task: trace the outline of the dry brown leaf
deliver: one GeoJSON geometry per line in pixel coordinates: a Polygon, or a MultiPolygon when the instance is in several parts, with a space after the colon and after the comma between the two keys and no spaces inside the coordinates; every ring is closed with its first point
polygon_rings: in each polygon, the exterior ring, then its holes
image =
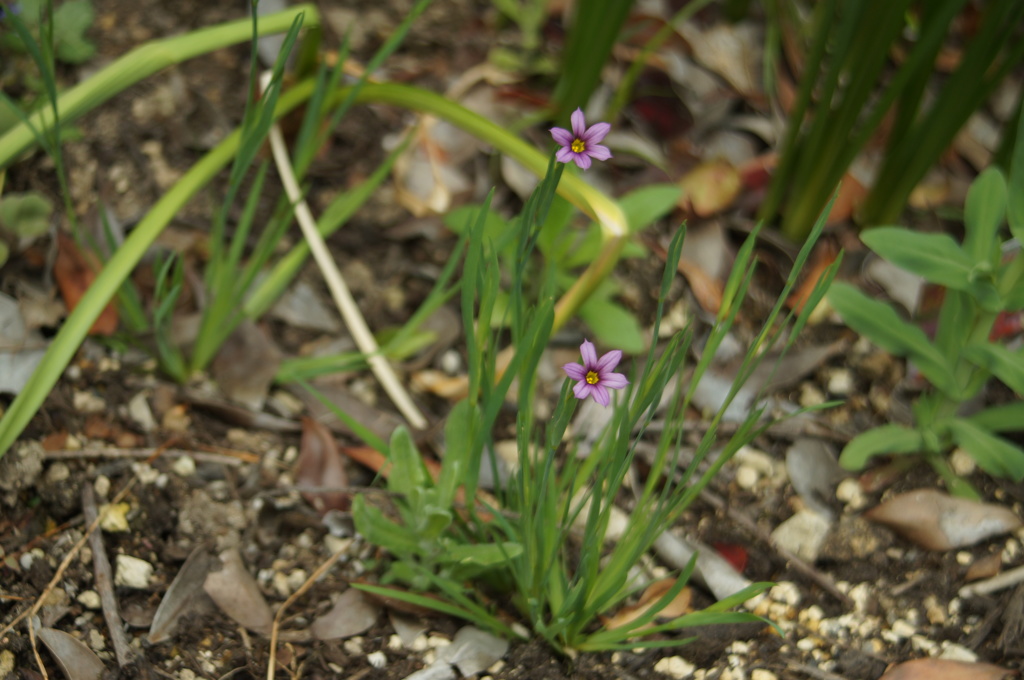
{"type": "Polygon", "coordinates": [[[942,551],[972,545],[988,538],[1017,530],[1022,526],[1021,520],[1010,510],[1002,506],[953,497],[933,489],[922,489],[895,496],[865,513],[866,519],[883,524],[914,543],[928,550],[942,551]]]}
{"type": "Polygon", "coordinates": [[[469,385],[468,378],[464,376],[450,376],[441,371],[430,369],[425,369],[412,374],[410,381],[413,388],[419,391],[431,393],[451,401],[459,401],[467,396],[469,385]]]}
{"type": "Polygon", "coordinates": [[[38,637],[47,647],[68,680],[99,680],[106,671],[104,664],[94,652],[82,641],[62,631],[43,627],[38,632],[38,637]]]}
{"type": "Polygon", "coordinates": [[[890,667],[879,680],[1003,680],[1018,677],[1020,673],[985,663],[971,663],[952,660],[927,658],[908,661],[890,667]]]}
{"type": "Polygon", "coordinates": [[[685,276],[695,299],[703,310],[711,314],[717,315],[721,307],[723,295],[723,284],[706,273],[702,267],[681,258],[678,264],[678,271],[685,276]]]}
{"type": "Polygon", "coordinates": [[[341,595],[328,612],[316,618],[310,626],[310,630],[317,639],[324,640],[348,638],[366,631],[375,623],[382,610],[380,603],[358,589],[349,588],[341,595]]]}
{"type": "Polygon", "coordinates": [[[273,615],[255,580],[245,567],[238,549],[228,549],[218,555],[224,568],[218,571],[212,571],[204,578],[203,589],[220,609],[237,623],[252,631],[265,635],[269,634],[273,623],[273,615]]]}
{"type": "Polygon", "coordinates": [[[211,364],[211,374],[222,391],[232,400],[254,411],[261,411],[281,360],[281,354],[265,330],[251,321],[244,321],[228,337],[211,364]]]}
{"type": "MultiPolygon", "coordinates": [[[[676,579],[668,578],[653,582],[647,587],[636,604],[623,607],[613,616],[603,620],[606,629],[611,630],[623,627],[644,615],[676,584],[676,579]]],[[[657,614],[657,619],[672,619],[683,615],[691,611],[692,591],[687,585],[657,614]]]]}
{"type": "Polygon", "coordinates": [[[742,184],[739,172],[725,159],[713,159],[702,163],[685,175],[678,183],[682,191],[678,204],[682,209],[690,211],[699,216],[706,217],[718,212],[730,206],[738,195],[742,184]]]}
{"type": "Polygon", "coordinates": [[[964,578],[966,582],[971,582],[996,576],[1001,571],[1002,565],[1002,557],[1001,553],[997,552],[977,559],[969,566],[964,578]]]}
{"type": "Polygon", "coordinates": [[[835,262],[839,252],[835,244],[825,239],[817,245],[813,254],[811,263],[800,284],[787,300],[787,306],[799,314],[817,286],[819,281],[829,267],[835,262]]]}
{"type": "MultiPolygon", "coordinates": [[[[348,486],[348,479],[342,456],[334,439],[333,433],[324,425],[308,417],[302,420],[303,430],[300,446],[300,451],[294,472],[297,486],[344,488],[348,486]]],[[[338,491],[302,491],[302,496],[322,515],[331,510],[347,511],[352,500],[348,491],[338,491]]]]}
{"type": "MultiPolygon", "coordinates": [[[[82,252],[71,237],[61,232],[58,236],[58,251],[54,266],[54,276],[69,312],[73,311],[95,279],[98,272],[101,268],[95,257],[82,252]]],[[[103,310],[90,329],[89,334],[108,336],[116,331],[118,324],[118,312],[112,300],[103,310]]]]}
{"type": "Polygon", "coordinates": [[[839,186],[835,201],[826,221],[830,225],[845,221],[852,215],[867,196],[869,190],[850,172],[845,173],[839,186]]]}

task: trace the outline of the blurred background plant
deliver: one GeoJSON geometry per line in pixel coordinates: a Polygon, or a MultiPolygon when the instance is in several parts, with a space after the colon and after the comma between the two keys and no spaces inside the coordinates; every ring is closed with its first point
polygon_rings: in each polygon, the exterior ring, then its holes
{"type": "MultiPolygon", "coordinates": [[[[993,376],[1019,395],[1024,393],[1024,350],[1010,348],[992,339],[997,320],[1024,310],[1024,256],[1021,252],[1024,228],[1024,143],[1018,143],[1008,179],[997,166],[984,171],[972,184],[964,208],[964,239],[960,246],[947,234],[914,232],[901,227],[880,227],[863,232],[862,239],[878,255],[930,283],[943,286],[945,291],[932,340],[921,328],[900,318],[892,306],[871,298],[848,284],[835,283],[828,298],[849,326],[891,353],[909,358],[931,385],[913,404],[914,427],[891,423],[861,433],[844,448],[839,462],[849,469],[862,470],[876,455],[921,455],[936,469],[953,492],[977,498],[977,493],[949,467],[945,456],[954,446],[964,450],[988,474],[1020,482],[1024,477],[1024,450],[999,434],[1024,431],[1024,403],[1018,400],[979,409],[974,402],[993,376]],[[1005,220],[1009,225],[1009,233],[1002,233],[1005,220]]],[[[1018,139],[1024,139],[1024,114],[1018,129],[1018,139]]]]}

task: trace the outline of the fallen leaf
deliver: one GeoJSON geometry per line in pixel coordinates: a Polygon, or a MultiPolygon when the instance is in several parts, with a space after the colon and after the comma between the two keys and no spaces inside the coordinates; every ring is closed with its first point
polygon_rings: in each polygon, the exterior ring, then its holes
{"type": "Polygon", "coordinates": [[[883,524],[910,541],[928,550],[941,551],[972,545],[988,538],[1017,530],[1024,524],[1013,512],[1002,506],[953,497],[933,489],[922,489],[895,496],[865,513],[866,519],[883,524]]]}
{"type": "MultiPolygon", "coordinates": [[[[303,431],[300,446],[300,452],[294,471],[296,483],[300,486],[341,488],[348,487],[348,477],[344,467],[343,459],[332,432],[325,426],[308,417],[302,419],[303,431]]],[[[301,491],[302,495],[322,516],[331,510],[347,511],[351,503],[350,493],[342,490],[335,491],[301,491]]]]}
{"type": "Polygon", "coordinates": [[[850,172],[846,172],[840,182],[834,202],[825,223],[831,225],[848,220],[868,195],[868,188],[858,180],[856,176],[850,172]]]}
{"type": "Polygon", "coordinates": [[[267,333],[258,325],[250,321],[244,321],[229,335],[211,364],[211,374],[224,394],[234,401],[256,411],[261,411],[281,360],[281,354],[267,333]]]}
{"type": "MultiPolygon", "coordinates": [[[[604,626],[607,630],[613,630],[624,626],[647,614],[650,610],[676,583],[676,578],[666,578],[651,583],[644,591],[636,604],[622,607],[614,616],[603,620],[604,626]]],[[[688,587],[683,587],[676,596],[662,609],[657,613],[656,618],[665,619],[670,619],[678,617],[692,611],[692,589],[688,587]]]]}
{"type": "Polygon", "coordinates": [[[216,564],[216,560],[205,546],[198,546],[188,557],[169,586],[154,615],[148,635],[150,643],[157,643],[167,640],[172,636],[183,617],[198,610],[211,607],[212,602],[203,589],[205,579],[216,564]]]}
{"type": "Polygon", "coordinates": [[[416,390],[433,394],[452,401],[457,401],[465,398],[469,388],[468,378],[464,376],[450,376],[441,371],[433,369],[426,369],[413,373],[410,379],[411,386],[416,390]]]}
{"type": "Polygon", "coordinates": [[[814,292],[820,280],[827,270],[835,261],[839,254],[839,251],[835,244],[825,239],[817,245],[814,251],[810,265],[802,275],[802,281],[787,300],[787,306],[798,314],[802,312],[804,306],[814,292]]]}
{"type": "Polygon", "coordinates": [[[908,661],[890,667],[879,680],[1003,680],[1020,676],[1018,672],[985,663],[973,663],[942,659],[934,659],[927,658],[908,661]]]}
{"type": "Polygon", "coordinates": [[[317,639],[324,640],[347,638],[364,632],[370,628],[380,616],[382,607],[365,593],[355,588],[349,588],[339,597],[330,610],[312,622],[310,630],[317,639]]]}
{"type": "Polygon", "coordinates": [[[509,644],[507,640],[498,637],[472,626],[465,626],[456,632],[451,644],[438,650],[437,658],[457,667],[463,677],[468,678],[484,671],[503,657],[507,651],[509,644]]]}
{"type": "MultiPolygon", "coordinates": [[[[92,284],[101,266],[95,257],[82,252],[72,238],[61,231],[58,235],[58,251],[53,270],[54,276],[69,312],[73,312],[81,299],[92,284]]],[[[108,336],[116,331],[118,324],[118,314],[114,301],[110,301],[90,328],[89,334],[108,336]]]]}
{"type": "Polygon", "coordinates": [[[52,628],[40,628],[36,634],[53,656],[67,680],[99,680],[106,669],[99,657],[83,641],[69,635],[63,631],[52,628]]]}
{"type": "Polygon", "coordinates": [[[723,159],[713,159],[702,163],[685,175],[678,183],[682,191],[678,204],[683,210],[691,211],[698,216],[705,217],[716,213],[730,206],[738,195],[742,185],[739,173],[729,162],[723,159]]]}
{"type": "Polygon", "coordinates": [[[210,571],[204,580],[203,589],[220,609],[237,623],[252,631],[265,635],[269,634],[273,623],[273,615],[255,580],[245,567],[238,549],[229,549],[220,553],[219,557],[222,567],[219,571],[210,571]]]}
{"type": "Polygon", "coordinates": [[[990,578],[996,575],[1001,571],[1002,565],[1002,557],[1001,553],[997,552],[974,560],[969,567],[964,577],[965,582],[970,582],[990,578]]]}
{"type": "Polygon", "coordinates": [[[786,467],[788,476],[794,489],[807,506],[825,517],[832,519],[835,515],[831,502],[835,497],[835,487],[844,474],[838,463],[833,447],[819,439],[800,437],[786,450],[786,467]]]}

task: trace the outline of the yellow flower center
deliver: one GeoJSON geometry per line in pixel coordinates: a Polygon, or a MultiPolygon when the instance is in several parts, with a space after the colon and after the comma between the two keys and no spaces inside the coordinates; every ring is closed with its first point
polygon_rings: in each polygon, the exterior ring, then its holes
{"type": "MultiPolygon", "coordinates": [[[[580,153],[584,152],[585,148],[585,144],[582,140],[578,139],[574,139],[569,148],[575,153],[580,153]]],[[[596,383],[596,377],[594,381],[596,383]]],[[[589,376],[588,379],[589,382],[589,376]]]]}
{"type": "Polygon", "coordinates": [[[593,371],[590,371],[586,374],[585,379],[587,383],[593,385],[599,383],[599,376],[597,372],[593,371]]]}

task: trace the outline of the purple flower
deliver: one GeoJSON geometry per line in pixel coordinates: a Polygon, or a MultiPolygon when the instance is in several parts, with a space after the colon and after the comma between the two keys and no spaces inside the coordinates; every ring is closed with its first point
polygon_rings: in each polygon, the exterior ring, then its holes
{"type": "Polygon", "coordinates": [[[599,405],[606,406],[610,403],[610,396],[607,389],[622,389],[630,383],[622,374],[612,372],[619,362],[623,353],[619,349],[608,352],[598,359],[594,344],[585,340],[580,347],[583,364],[570,363],[563,366],[565,373],[573,380],[577,381],[573,388],[576,397],[581,400],[591,396],[599,405]]]}
{"type": "Polygon", "coordinates": [[[551,128],[550,132],[555,141],[563,147],[556,152],[556,159],[563,163],[575,162],[580,169],[587,170],[591,165],[591,158],[604,161],[612,157],[609,149],[598,143],[607,135],[611,128],[611,124],[602,122],[587,128],[584,113],[579,107],[571,116],[572,131],[557,127],[551,128]]]}

